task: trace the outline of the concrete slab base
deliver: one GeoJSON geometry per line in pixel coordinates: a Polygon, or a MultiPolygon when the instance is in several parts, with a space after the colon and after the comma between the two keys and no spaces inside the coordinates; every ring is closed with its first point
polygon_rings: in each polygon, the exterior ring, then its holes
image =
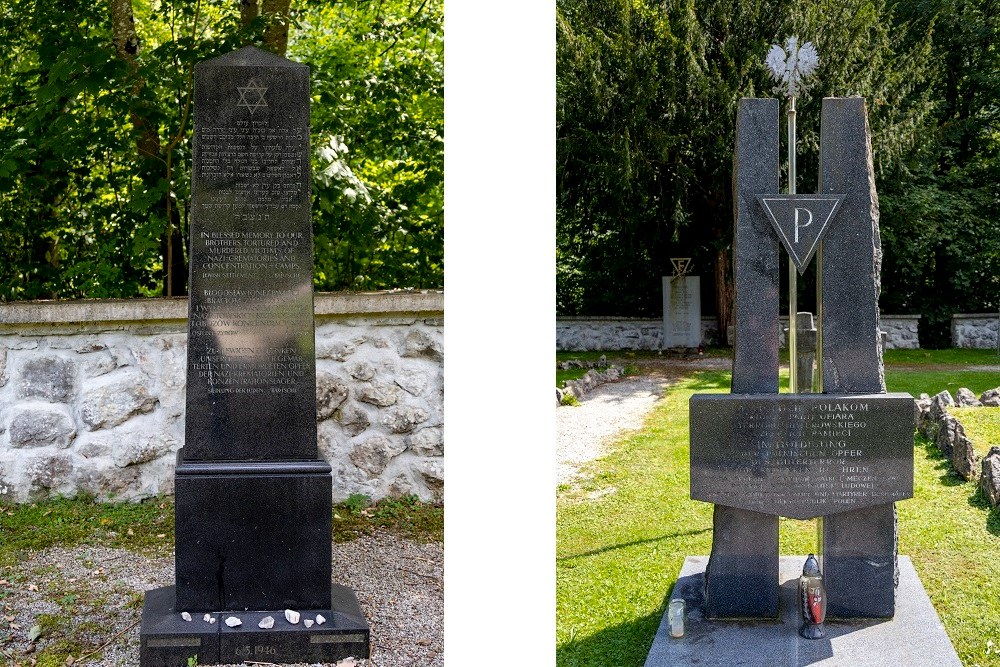
{"type": "Polygon", "coordinates": [[[807,641],[798,635],[797,583],[806,556],[784,556],[780,558],[780,618],[775,621],[725,621],[704,619],[704,574],[708,556],[690,556],[685,559],[680,575],[668,600],[677,596],[685,599],[687,612],[685,637],[670,638],[668,621],[665,613],[644,667],[811,667],[961,667],[961,663],[908,557],[899,556],[900,573],[895,618],[888,620],[826,621],[827,638],[807,641]]]}

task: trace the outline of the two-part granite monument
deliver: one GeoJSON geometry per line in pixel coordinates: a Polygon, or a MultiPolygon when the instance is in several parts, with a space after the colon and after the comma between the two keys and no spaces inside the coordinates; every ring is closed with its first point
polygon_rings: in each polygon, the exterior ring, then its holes
{"type": "MultiPolygon", "coordinates": [[[[878,322],[881,252],[871,142],[863,98],[825,98],[822,104],[819,194],[797,194],[795,184],[794,126],[796,87],[805,73],[794,68],[815,66],[815,51],[790,39],[787,69],[772,68],[789,93],[789,185],[787,194],[779,193],[779,100],[746,98],[739,103],[734,185],[735,215],[734,247],[735,331],[732,394],[693,396],[691,402],[691,497],[715,503],[712,553],[705,574],[705,613],[710,618],[778,616],[778,517],[819,518],[819,560],[828,595],[827,608],[830,617],[892,618],[898,574],[895,502],[913,496],[913,398],[907,394],[886,394],[878,322]],[[779,247],[788,250],[791,289],[814,255],[819,256],[817,352],[821,366],[816,393],[778,394],[778,353],[779,247]]],[[[789,328],[790,350],[795,367],[795,326],[789,328]]],[[[789,322],[795,322],[795,297],[791,297],[789,322]]]]}
{"type": "Polygon", "coordinates": [[[314,338],[308,67],[250,46],[198,65],[195,70],[195,121],[185,442],[176,464],[176,585],[147,592],[141,618],[141,667],[183,667],[193,655],[200,664],[256,662],[263,663],[334,662],[347,656],[369,656],[369,628],[352,590],[331,582],[332,467],[318,456],[314,338]]]}
{"type": "MultiPolygon", "coordinates": [[[[780,207],[765,205],[768,199],[778,200],[778,99],[745,99],[740,102],[736,153],[735,334],[732,394],[694,396],[691,401],[691,498],[715,503],[713,547],[706,574],[706,612],[709,617],[776,617],[778,613],[778,517],[820,518],[820,564],[828,593],[828,612],[831,617],[893,617],[897,568],[895,501],[913,496],[913,399],[907,394],[885,394],[878,322],[879,264],[878,208],[864,100],[860,98],[823,99],[820,181],[821,196],[784,195],[780,207]],[[796,247],[795,234],[777,234],[778,226],[792,229],[808,215],[827,222],[823,239],[821,347],[817,351],[823,366],[823,385],[813,394],[778,394],[778,354],[779,244],[784,241],[796,247]]],[[[802,235],[798,244],[816,244],[817,239],[802,235]]]]}
{"type": "Polygon", "coordinates": [[[672,640],[666,615],[647,659],[646,667],[827,664],[879,666],[959,663],[907,558],[898,556],[896,502],[913,496],[913,398],[908,394],[886,394],[878,314],[881,254],[871,143],[864,98],[823,98],[818,195],[795,193],[794,118],[798,64],[816,65],[815,51],[791,37],[786,50],[776,45],[768,61],[789,92],[789,188],[779,192],[779,99],[743,99],[738,103],[734,184],[735,339],[731,394],[697,394],[690,399],[690,450],[691,498],[714,503],[711,556],[688,556],[671,595],[670,606],[687,605],[691,633],[672,640]],[[779,253],[782,245],[789,254],[789,288],[815,255],[817,263],[816,381],[795,382],[796,302],[790,297],[791,393],[779,394],[779,253]],[[779,517],[818,519],[818,557],[779,556],[779,517]],[[824,629],[824,617],[841,621],[824,629]]]}

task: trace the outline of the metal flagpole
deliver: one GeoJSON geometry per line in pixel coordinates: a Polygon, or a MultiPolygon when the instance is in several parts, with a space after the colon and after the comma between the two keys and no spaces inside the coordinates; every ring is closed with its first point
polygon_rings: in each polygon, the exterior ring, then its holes
{"type": "MultiPolygon", "coordinates": [[[[797,272],[795,263],[789,255],[788,267],[789,285],[789,325],[788,329],[789,371],[789,389],[791,393],[798,393],[797,352],[797,272]]],[[[788,194],[796,195],[796,160],[795,156],[796,138],[796,121],[795,96],[790,96],[787,114],[788,118],[788,194]]]]}
{"type": "MultiPolygon", "coordinates": [[[[776,91],[788,95],[788,194],[796,195],[796,97],[804,88],[802,80],[813,73],[818,65],[818,55],[814,46],[808,41],[799,46],[797,36],[787,38],[785,46],[772,45],[765,61],[778,85],[776,91]]],[[[789,371],[789,388],[792,393],[798,393],[799,383],[797,368],[797,271],[794,260],[789,255],[789,323],[788,327],[789,371]]],[[[817,280],[818,297],[817,308],[820,322],[817,342],[821,351],[822,332],[821,272],[817,280]]],[[[822,244],[820,246],[818,267],[821,271],[822,244]]]]}

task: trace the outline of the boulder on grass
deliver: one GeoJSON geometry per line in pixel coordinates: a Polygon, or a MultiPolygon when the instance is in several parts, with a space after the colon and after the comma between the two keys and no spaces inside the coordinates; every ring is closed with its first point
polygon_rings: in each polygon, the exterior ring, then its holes
{"type": "Polygon", "coordinates": [[[979,480],[979,485],[985,497],[992,507],[996,507],[1000,502],[1000,447],[992,446],[982,461],[981,472],[979,480]]]}
{"type": "Polygon", "coordinates": [[[980,400],[983,406],[994,407],[1000,407],[1000,387],[984,391],[980,398],[980,400]]]}
{"type": "Polygon", "coordinates": [[[970,389],[963,387],[956,392],[955,400],[958,407],[978,407],[982,406],[982,403],[970,389]]]}

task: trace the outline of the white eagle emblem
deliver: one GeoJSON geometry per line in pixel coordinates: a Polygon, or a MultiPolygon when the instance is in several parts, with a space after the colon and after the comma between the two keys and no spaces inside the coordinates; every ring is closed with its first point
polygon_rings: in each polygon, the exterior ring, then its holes
{"type": "Polygon", "coordinates": [[[803,84],[803,80],[815,71],[819,63],[819,58],[815,47],[810,41],[799,45],[797,36],[787,38],[785,48],[777,44],[772,46],[766,57],[766,64],[773,78],[778,84],[775,88],[775,92],[786,93],[788,97],[795,97],[807,87],[803,84]]]}

